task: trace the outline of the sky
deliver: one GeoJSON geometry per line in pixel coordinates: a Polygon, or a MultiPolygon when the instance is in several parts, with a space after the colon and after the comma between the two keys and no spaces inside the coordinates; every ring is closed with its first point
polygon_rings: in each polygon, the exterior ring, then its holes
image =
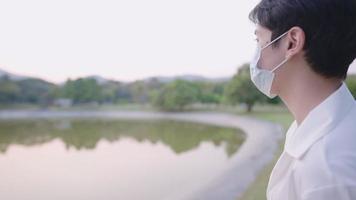
{"type": "MultiPolygon", "coordinates": [[[[248,13],[260,0],[124,0],[30,0],[5,0],[0,2],[0,68],[15,74],[38,77],[50,81],[58,83],[62,82],[69,78],[75,78],[92,75],[97,75],[107,78],[125,81],[131,81],[153,76],[172,76],[189,74],[198,75],[214,78],[232,76],[236,71],[238,67],[250,60],[255,48],[254,33],[255,25],[248,20],[248,13]]],[[[356,64],[349,71],[356,72],[356,64]]]]}

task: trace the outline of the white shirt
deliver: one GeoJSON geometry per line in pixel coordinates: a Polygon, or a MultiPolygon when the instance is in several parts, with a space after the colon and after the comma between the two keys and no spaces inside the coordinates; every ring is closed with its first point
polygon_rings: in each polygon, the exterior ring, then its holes
{"type": "Polygon", "coordinates": [[[356,102],[345,83],[343,83],[339,88],[311,111],[299,126],[298,126],[295,120],[288,130],[286,135],[286,139],[283,152],[273,169],[269,181],[267,191],[267,200],[356,200],[356,102]]]}

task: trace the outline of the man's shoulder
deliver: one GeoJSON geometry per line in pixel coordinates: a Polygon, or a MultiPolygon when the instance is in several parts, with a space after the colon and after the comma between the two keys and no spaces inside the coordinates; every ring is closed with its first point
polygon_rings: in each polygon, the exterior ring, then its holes
{"type": "Polygon", "coordinates": [[[356,147],[355,143],[356,139],[356,101],[354,105],[350,110],[336,126],[332,130],[324,139],[324,148],[329,152],[325,152],[328,153],[339,152],[351,150],[356,154],[356,147]]]}
{"type": "MultiPolygon", "coordinates": [[[[350,127],[351,128],[355,128],[356,126],[356,102],[355,100],[353,106],[351,106],[350,111],[346,113],[344,117],[341,121],[339,125],[336,127],[339,128],[346,129],[350,127]]],[[[353,131],[356,131],[356,129],[353,129],[353,131]]]]}
{"type": "Polygon", "coordinates": [[[356,147],[355,143],[356,139],[356,103],[355,105],[339,124],[328,134],[315,143],[302,159],[297,161],[297,165],[296,172],[304,188],[308,188],[323,185],[331,185],[336,183],[349,184],[356,184],[356,147]]]}
{"type": "Polygon", "coordinates": [[[335,177],[337,179],[344,183],[351,183],[356,185],[356,144],[355,146],[356,138],[356,104],[345,117],[330,134],[325,137],[323,143],[324,148],[323,149],[326,163],[330,171],[335,177]]]}

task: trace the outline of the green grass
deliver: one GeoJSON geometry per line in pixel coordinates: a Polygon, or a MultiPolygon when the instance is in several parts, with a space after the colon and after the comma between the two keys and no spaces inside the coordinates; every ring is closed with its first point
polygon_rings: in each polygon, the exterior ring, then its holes
{"type": "Polygon", "coordinates": [[[20,103],[8,104],[0,103],[0,110],[24,110],[37,109],[41,106],[35,104],[25,103],[20,103]]]}
{"type": "MultiPolygon", "coordinates": [[[[284,143],[285,137],[280,140],[279,147],[274,158],[260,173],[241,198],[237,200],[262,200],[266,199],[266,191],[269,178],[271,172],[274,166],[283,150],[284,143]]],[[[282,125],[284,133],[284,136],[290,125],[294,120],[292,115],[287,110],[283,108],[279,110],[272,110],[268,111],[268,109],[260,110],[250,113],[246,113],[242,115],[255,117],[261,119],[270,121],[282,125]]]]}

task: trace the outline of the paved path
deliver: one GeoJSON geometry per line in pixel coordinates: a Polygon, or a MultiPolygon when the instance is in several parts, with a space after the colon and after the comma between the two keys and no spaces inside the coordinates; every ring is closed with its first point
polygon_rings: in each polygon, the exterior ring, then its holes
{"type": "Polygon", "coordinates": [[[225,127],[241,129],[247,136],[245,141],[234,156],[229,159],[230,163],[222,173],[205,186],[200,188],[196,188],[194,192],[189,192],[176,199],[185,200],[189,199],[200,200],[235,200],[243,194],[243,193],[254,180],[258,174],[273,158],[278,146],[278,140],[282,138],[282,127],[278,125],[268,122],[248,117],[234,115],[230,114],[213,112],[195,112],[173,113],[150,112],[132,111],[115,111],[111,112],[105,111],[0,111],[0,120],[17,119],[33,119],[50,118],[54,119],[59,118],[98,118],[142,120],[169,119],[201,123],[225,127]]]}

